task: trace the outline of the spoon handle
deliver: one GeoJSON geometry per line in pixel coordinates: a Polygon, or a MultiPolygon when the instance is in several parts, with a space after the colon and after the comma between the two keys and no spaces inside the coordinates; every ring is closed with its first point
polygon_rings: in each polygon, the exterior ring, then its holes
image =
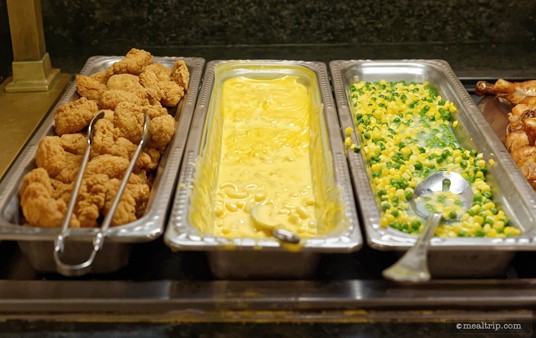
{"type": "Polygon", "coordinates": [[[441,214],[433,214],[428,217],[423,229],[416,242],[404,255],[400,260],[387,269],[383,271],[383,276],[394,281],[408,281],[415,282],[428,281],[430,278],[427,261],[427,254],[430,241],[441,218],[441,214]]]}
{"type": "Polygon", "coordinates": [[[419,252],[419,256],[424,254],[425,261],[427,256],[426,255],[428,248],[430,244],[430,241],[434,234],[435,230],[441,219],[441,214],[434,213],[428,217],[421,233],[418,237],[415,244],[409,251],[419,252]]]}

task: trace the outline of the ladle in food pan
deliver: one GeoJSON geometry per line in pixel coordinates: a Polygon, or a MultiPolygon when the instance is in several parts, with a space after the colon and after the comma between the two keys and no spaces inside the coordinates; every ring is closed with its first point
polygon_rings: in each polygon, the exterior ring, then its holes
{"type": "Polygon", "coordinates": [[[254,224],[263,229],[270,231],[273,237],[274,237],[280,241],[285,243],[298,244],[301,239],[297,234],[289,230],[284,229],[281,224],[269,223],[266,217],[263,212],[265,212],[264,205],[258,204],[251,208],[250,214],[254,222],[254,224]]]}
{"type": "Polygon", "coordinates": [[[90,154],[93,133],[96,122],[104,117],[105,113],[102,111],[93,117],[88,128],[88,133],[87,146],[84,154],[79,172],[70,199],[66,215],[61,230],[54,243],[54,256],[57,272],[66,276],[80,276],[89,272],[98,251],[103,247],[105,236],[125,188],[141,151],[149,139],[148,127],[150,120],[147,110],[145,110],[145,120],[142,133],[142,138],[135,151],[124,175],[119,188],[111,206],[100,228],[93,239],[93,250],[87,260],[81,263],[75,264],[67,264],[62,261],[61,255],[64,251],[64,241],[72,234],[69,225],[76,202],[78,193],[90,154]]]}
{"type": "MultiPolygon", "coordinates": [[[[438,172],[430,175],[415,188],[414,194],[410,202],[415,212],[419,215],[426,218],[426,222],[414,245],[394,264],[382,272],[383,276],[388,279],[399,282],[423,282],[428,281],[431,277],[428,267],[427,258],[427,254],[431,239],[437,226],[443,217],[440,211],[432,211],[427,208],[425,200],[420,197],[433,193],[448,191],[459,196],[462,203],[461,209],[464,212],[471,207],[473,199],[473,192],[471,187],[467,181],[460,175],[454,172],[438,172]]],[[[456,213],[450,220],[458,220],[462,217],[463,213],[456,213]]]]}

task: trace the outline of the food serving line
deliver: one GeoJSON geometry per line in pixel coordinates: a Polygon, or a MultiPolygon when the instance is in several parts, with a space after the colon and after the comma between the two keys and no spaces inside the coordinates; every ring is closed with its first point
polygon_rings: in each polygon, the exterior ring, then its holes
{"type": "MultiPolygon", "coordinates": [[[[130,320],[163,321],[176,320],[195,321],[357,321],[369,318],[381,319],[400,318],[415,320],[411,315],[418,312],[423,320],[432,320],[448,313],[458,318],[470,318],[492,316],[489,311],[495,311],[503,318],[533,318],[532,308],[536,302],[536,277],[530,263],[535,256],[530,249],[532,238],[519,239],[521,246],[517,248],[517,240],[503,241],[496,247],[486,238],[479,242],[468,241],[468,246],[483,246],[480,250],[451,252],[446,260],[442,250],[433,252],[444,259],[449,269],[454,269],[459,262],[465,266],[462,270],[471,276],[471,266],[489,264],[492,269],[479,278],[436,279],[420,284],[398,284],[384,280],[381,276],[382,270],[397,261],[397,254],[374,249],[367,245],[353,253],[325,253],[321,255],[312,275],[288,281],[283,275],[282,280],[232,278],[228,280],[214,280],[207,257],[202,250],[171,252],[158,231],[153,241],[129,245],[130,260],[124,269],[106,274],[92,274],[81,277],[65,277],[51,272],[52,242],[58,231],[47,230],[47,237],[40,234],[42,230],[13,224],[2,228],[6,240],[0,246],[3,252],[2,261],[5,266],[0,283],[0,309],[8,318],[57,318],[61,314],[62,320],[130,320]],[[21,240],[25,244],[45,239],[50,242],[30,256],[21,244],[22,252],[12,240],[21,240]],[[35,269],[36,260],[48,260],[41,272],[35,269]],[[406,310],[406,315],[401,315],[399,310],[406,310]],[[492,247],[506,250],[493,251],[492,247]]],[[[12,169],[4,179],[2,193],[7,201],[2,208],[4,220],[12,220],[18,209],[18,203],[12,202],[16,197],[16,182],[10,178],[22,173],[12,169]]],[[[417,67],[419,76],[431,71],[425,67],[449,69],[440,61],[378,61],[379,65],[399,68],[417,67]]],[[[461,93],[463,87],[456,85],[452,87],[453,74],[449,73],[446,80],[442,80],[443,90],[452,90],[463,97],[457,104],[464,106],[470,104],[467,99],[476,101],[485,114],[489,110],[482,107],[491,100],[461,93]]],[[[201,82],[202,61],[193,59],[187,62],[191,69],[193,94],[201,82]]],[[[522,221],[531,207],[528,201],[512,207],[522,209],[513,216],[522,218],[521,225],[529,230],[533,224],[522,221]]],[[[192,118],[195,99],[190,92],[179,118],[192,118]]],[[[374,212],[374,206],[367,209],[358,208],[360,222],[366,226],[374,217],[362,217],[369,212],[374,212]]],[[[342,60],[351,64],[344,74],[350,79],[359,67],[359,62],[342,60]]],[[[35,139],[48,132],[51,124],[45,121],[35,139]]],[[[521,182],[505,180],[506,188],[517,189],[521,182]]],[[[479,79],[461,79],[470,93],[473,83],[479,79]]],[[[30,156],[22,154],[18,160],[30,167],[30,156]]],[[[68,100],[75,90],[71,87],[63,96],[68,100]]],[[[340,77],[331,73],[336,88],[340,77]]],[[[404,239],[395,241],[406,247],[409,242],[404,239]]],[[[384,231],[371,225],[366,231],[384,231]]],[[[354,186],[356,197],[365,196],[354,186]]],[[[387,236],[373,235],[382,241],[394,234],[387,236]]],[[[481,123],[484,116],[477,116],[475,120],[481,123]]],[[[118,239],[126,232],[118,230],[118,239]]],[[[331,68],[337,71],[338,63],[334,63],[331,68]]],[[[116,58],[105,57],[106,62],[116,58]]],[[[105,261],[112,256],[104,254],[105,261]]],[[[357,233],[353,239],[361,240],[357,233]]],[[[94,58],[87,64],[94,65],[94,58]]],[[[168,241],[180,237],[168,237],[168,241]]],[[[524,190],[529,195],[534,193],[524,190]]]]}

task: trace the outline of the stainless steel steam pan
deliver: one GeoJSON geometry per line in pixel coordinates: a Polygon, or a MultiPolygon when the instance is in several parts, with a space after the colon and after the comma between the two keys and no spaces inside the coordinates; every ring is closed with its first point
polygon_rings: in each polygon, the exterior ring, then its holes
{"type": "MultiPolygon", "coordinates": [[[[434,276],[458,276],[462,277],[499,275],[505,269],[516,250],[535,250],[536,222],[536,196],[510,157],[506,150],[451,69],[447,62],[440,60],[338,60],[330,62],[330,67],[339,116],[342,129],[354,126],[349,100],[349,86],[358,81],[401,81],[428,82],[439,91],[442,96],[456,104],[459,112],[455,116],[459,124],[454,131],[461,145],[482,152],[486,161],[493,157],[497,165],[489,169],[488,181],[492,187],[496,204],[501,205],[514,226],[524,231],[521,235],[509,238],[433,238],[429,255],[430,267],[434,276]]],[[[348,159],[355,192],[359,205],[368,244],[374,249],[403,251],[414,244],[416,236],[405,234],[396,229],[380,227],[380,211],[375,199],[370,181],[367,163],[361,153],[348,152],[348,159]]],[[[361,144],[362,137],[354,132],[351,137],[356,144],[361,144]]]]}
{"type": "MultiPolygon", "coordinates": [[[[175,135],[162,156],[144,215],[135,222],[110,228],[106,235],[104,247],[97,255],[92,269],[93,273],[105,273],[117,270],[126,264],[131,243],[150,241],[160,236],[163,232],[167,212],[183,153],[195,106],[205,60],[200,58],[154,57],[154,61],[171,67],[176,60],[184,60],[190,73],[189,89],[175,110],[174,115],[178,125],[175,135]]],[[[25,226],[19,201],[19,191],[24,175],[36,167],[34,159],[38,144],[43,137],[54,134],[54,113],[59,106],[78,98],[75,81],[68,88],[54,108],[25,147],[4,177],[0,185],[0,240],[19,240],[19,245],[33,267],[42,272],[55,271],[55,263],[53,257],[53,242],[61,228],[44,228],[25,226]]],[[[98,229],[72,229],[72,235],[66,243],[64,258],[68,262],[80,262],[86,259],[93,248],[91,241],[98,229]]],[[[124,58],[116,56],[95,56],[88,59],[80,74],[87,75],[107,69],[113,63],[124,58]]]]}
{"type": "MultiPolygon", "coordinates": [[[[318,62],[251,60],[225,61],[221,60],[208,62],[203,85],[195,112],[176,191],[167,229],[164,238],[166,244],[175,250],[193,250],[206,251],[213,274],[219,278],[302,278],[310,275],[314,272],[320,253],[349,252],[357,250],[362,246],[362,241],[353,193],[338,122],[325,64],[318,62]],[[271,77],[285,74],[299,76],[299,81],[307,86],[312,99],[319,108],[315,119],[321,134],[318,143],[311,142],[314,150],[322,154],[321,164],[330,174],[331,186],[336,193],[333,197],[342,203],[342,209],[334,216],[339,220],[332,231],[323,236],[302,240],[300,249],[296,252],[291,252],[275,239],[227,238],[216,236],[208,232],[204,232],[192,224],[189,218],[192,205],[192,195],[195,189],[194,180],[199,159],[203,157],[211,143],[208,141],[210,134],[222,133],[217,121],[221,116],[219,105],[221,89],[224,80],[238,76],[271,77]]],[[[214,213],[213,208],[207,205],[206,213],[214,213]]],[[[321,186],[315,182],[315,188],[321,186]]]]}

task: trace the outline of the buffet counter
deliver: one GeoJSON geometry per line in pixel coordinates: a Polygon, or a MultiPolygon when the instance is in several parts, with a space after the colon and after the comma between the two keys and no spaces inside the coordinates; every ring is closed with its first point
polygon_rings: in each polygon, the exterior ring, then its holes
{"type": "MultiPolygon", "coordinates": [[[[9,335],[20,333],[35,334],[45,331],[75,336],[82,332],[120,336],[136,331],[140,337],[158,337],[170,334],[197,335],[211,335],[215,332],[227,332],[236,337],[252,335],[269,336],[347,336],[360,333],[369,336],[414,336],[415,329],[428,336],[447,336],[456,332],[456,324],[463,322],[484,322],[519,323],[526,337],[534,330],[536,295],[536,251],[518,251],[505,271],[495,278],[462,278],[436,279],[420,284],[399,284],[385,280],[380,273],[399,258],[394,252],[375,250],[366,245],[355,253],[330,253],[322,255],[311,278],[277,280],[263,279],[216,279],[211,272],[208,259],[204,251],[172,251],[165,245],[163,237],[150,242],[132,244],[130,262],[118,272],[72,277],[35,271],[15,241],[0,242],[0,332],[9,335]]],[[[402,45],[268,46],[159,48],[150,51],[155,56],[201,57],[207,61],[227,59],[264,59],[321,61],[360,59],[442,59],[448,62],[476,104],[482,99],[473,93],[476,81],[498,79],[521,80],[536,79],[536,47],[525,45],[428,45],[402,45]]],[[[0,102],[12,102],[1,116],[3,129],[21,126],[14,118],[32,111],[32,116],[23,117],[25,125],[17,134],[2,133],[0,141],[8,146],[2,157],[2,174],[8,169],[37,127],[45,119],[67,85],[82,68],[89,57],[97,55],[121,55],[126,51],[63,50],[52,47],[49,51],[54,65],[66,73],[44,100],[41,93],[0,93],[0,102]],[[39,103],[20,107],[20,101],[39,103]]]]}

